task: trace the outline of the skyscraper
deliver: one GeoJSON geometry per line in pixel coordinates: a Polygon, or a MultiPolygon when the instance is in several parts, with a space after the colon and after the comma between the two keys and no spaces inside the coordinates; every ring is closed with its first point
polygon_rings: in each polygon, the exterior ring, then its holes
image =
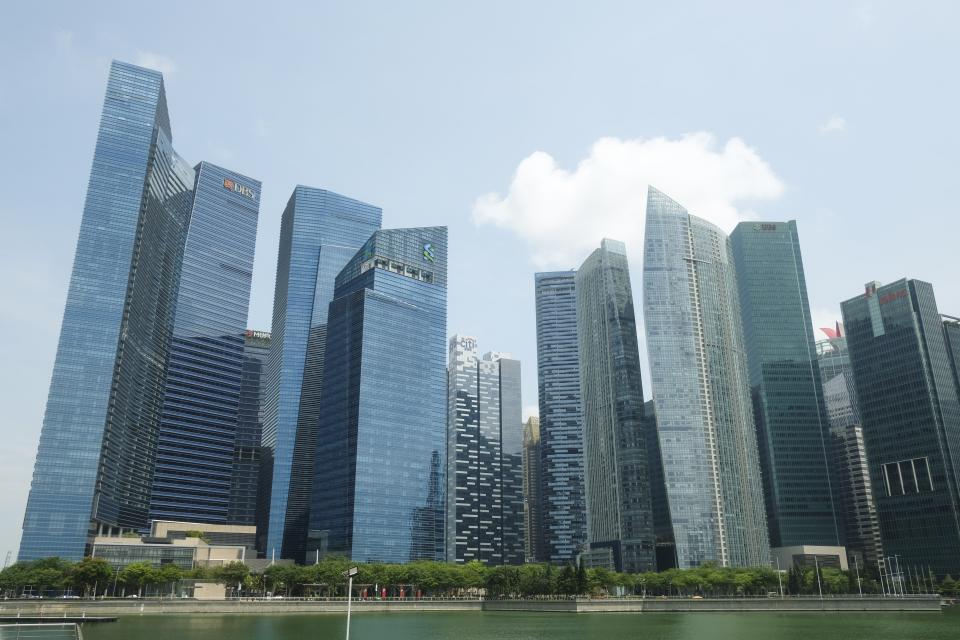
{"type": "Polygon", "coordinates": [[[951,365],[951,344],[938,312],[932,285],[918,280],[902,279],[884,286],[876,282],[867,284],[865,293],[841,304],[856,393],[876,503],[884,555],[897,556],[900,567],[929,567],[937,576],[960,573],[960,487],[956,478],[960,464],[960,403],[951,365]]]}
{"type": "Polygon", "coordinates": [[[270,332],[247,330],[244,336],[244,350],[238,411],[236,437],[234,446],[233,465],[227,521],[231,525],[255,525],[258,501],[260,454],[263,420],[264,373],[269,356],[270,342],[270,332]]]}
{"type": "Polygon", "coordinates": [[[770,543],[775,547],[806,545],[837,546],[840,542],[840,532],[836,520],[830,469],[828,462],[829,426],[825,411],[796,222],[741,222],[729,236],[736,276],[761,466],[770,543]]]}
{"type": "Polygon", "coordinates": [[[576,297],[584,444],[585,497],[587,513],[587,541],[593,557],[601,549],[609,552],[609,568],[632,573],[655,570],[654,536],[646,437],[643,431],[643,397],[636,323],[625,246],[620,242],[604,238],[600,247],[587,258],[576,274],[576,297]]]}
{"type": "Polygon", "coordinates": [[[545,560],[543,537],[543,522],[541,444],[538,417],[532,416],[524,423],[523,436],[523,460],[524,532],[524,553],[526,562],[541,562],[545,560]]]}
{"type": "Polygon", "coordinates": [[[248,311],[260,197],[260,182],[205,162],[196,167],[195,193],[184,252],[173,327],[150,504],[150,519],[226,524],[228,516],[244,354],[244,333],[248,311]]]}
{"type": "Polygon", "coordinates": [[[303,560],[305,551],[321,386],[323,377],[329,305],[333,297],[335,277],[381,223],[382,212],[380,208],[328,191],[297,185],[286,207],[282,217],[274,302],[271,350],[267,371],[261,473],[269,479],[261,489],[266,506],[261,511],[258,533],[265,555],[303,560]]]}
{"type": "Polygon", "coordinates": [[[817,343],[818,355],[827,416],[830,423],[831,453],[838,519],[842,525],[843,541],[850,558],[860,558],[849,563],[874,567],[883,556],[879,525],[862,429],[845,338],[839,323],[836,329],[821,329],[833,336],[817,343]]]}
{"type": "Polygon", "coordinates": [[[379,230],[359,249],[337,276],[329,316],[325,373],[322,388],[323,410],[319,416],[308,553],[342,554],[358,561],[406,562],[444,559],[444,500],[443,481],[446,447],[446,386],[445,353],[447,264],[447,231],[445,227],[379,230]]]}
{"type": "Polygon", "coordinates": [[[195,176],[192,168],[174,152],[162,74],[116,61],[111,64],[102,114],[30,493],[25,513],[19,559],[30,560],[54,555],[75,561],[83,557],[90,533],[146,528],[170,339],[184,244],[189,222],[195,176]]]}
{"type": "Polygon", "coordinates": [[[655,537],[656,565],[657,572],[677,567],[673,528],[671,523],[669,503],[666,490],[656,419],[656,411],[653,399],[644,403],[643,430],[646,440],[653,523],[655,537]]]}
{"type": "Polygon", "coordinates": [[[560,564],[572,562],[586,543],[586,530],[583,465],[583,429],[580,388],[580,371],[577,331],[575,271],[536,273],[535,278],[539,408],[541,443],[544,558],[551,563],[560,564]]]}
{"type": "Polygon", "coordinates": [[[727,236],[717,227],[690,214],[681,206],[651,186],[648,196],[644,260],[644,304],[646,333],[658,433],[678,563],[682,569],[712,561],[724,566],[768,565],[770,556],[761,480],[735,274],[727,236]]]}
{"type": "Polygon", "coordinates": [[[480,358],[475,337],[454,335],[449,342],[447,400],[446,541],[447,560],[453,562],[480,561],[490,565],[521,564],[524,560],[520,362],[500,353],[490,352],[480,358]]]}

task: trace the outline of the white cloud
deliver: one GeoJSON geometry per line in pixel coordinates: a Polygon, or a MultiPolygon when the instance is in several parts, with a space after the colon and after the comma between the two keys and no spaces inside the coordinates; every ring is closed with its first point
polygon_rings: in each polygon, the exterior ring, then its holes
{"type": "Polygon", "coordinates": [[[828,120],[820,126],[820,131],[826,133],[837,133],[845,131],[847,127],[846,119],[838,115],[833,115],[828,118],[828,120]]]}
{"type": "Polygon", "coordinates": [[[785,186],[759,154],[738,137],[730,138],[721,147],[713,134],[699,131],[676,139],[661,138],[626,140],[607,137],[595,142],[586,158],[572,171],[559,167],[553,157],[540,150],[523,159],[517,168],[506,196],[491,193],[478,198],[473,209],[473,218],[476,225],[490,224],[514,232],[530,246],[533,263],[539,268],[574,268],[605,236],[626,242],[634,267],[638,266],[643,242],[647,187],[652,184],[685,206],[693,214],[707,219],[729,231],[735,223],[750,214],[740,204],[778,198],[785,186]]]}
{"type": "Polygon", "coordinates": [[[175,73],[177,68],[173,60],[166,56],[150,52],[138,51],[135,63],[139,66],[153,69],[167,75],[175,73]]]}

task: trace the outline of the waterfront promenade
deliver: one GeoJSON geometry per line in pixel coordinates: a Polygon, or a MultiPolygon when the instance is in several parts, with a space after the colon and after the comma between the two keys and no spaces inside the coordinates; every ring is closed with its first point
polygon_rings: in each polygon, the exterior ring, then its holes
{"type": "MultiPolygon", "coordinates": [[[[942,599],[936,595],[917,595],[900,598],[869,596],[818,597],[722,598],[703,599],[675,597],[622,598],[516,599],[446,599],[354,600],[352,606],[354,612],[474,611],[544,612],[569,613],[722,612],[903,612],[940,612],[942,599]]],[[[16,600],[0,601],[0,617],[6,618],[19,616],[35,618],[127,616],[166,614],[183,615],[345,613],[346,599],[240,599],[207,601],[187,599],[125,599],[121,600],[38,601],[34,600],[16,600]]]]}

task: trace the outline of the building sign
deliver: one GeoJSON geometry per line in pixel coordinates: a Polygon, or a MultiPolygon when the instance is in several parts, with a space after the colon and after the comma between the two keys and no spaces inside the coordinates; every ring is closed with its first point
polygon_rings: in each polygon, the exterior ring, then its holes
{"type": "Polygon", "coordinates": [[[223,183],[224,188],[256,201],[256,196],[252,189],[242,185],[229,178],[224,178],[223,183]]]}
{"type": "Polygon", "coordinates": [[[435,262],[435,253],[431,243],[425,243],[423,246],[423,258],[431,263],[435,262]]]}
{"type": "Polygon", "coordinates": [[[908,296],[908,293],[906,289],[902,289],[897,291],[885,294],[880,296],[879,300],[879,304],[885,304],[908,296]]]}
{"type": "Polygon", "coordinates": [[[773,223],[762,223],[754,225],[754,230],[765,231],[777,231],[777,224],[773,223]]]}
{"type": "Polygon", "coordinates": [[[245,333],[245,337],[250,338],[267,339],[271,339],[271,333],[266,331],[246,330],[245,333]]]}

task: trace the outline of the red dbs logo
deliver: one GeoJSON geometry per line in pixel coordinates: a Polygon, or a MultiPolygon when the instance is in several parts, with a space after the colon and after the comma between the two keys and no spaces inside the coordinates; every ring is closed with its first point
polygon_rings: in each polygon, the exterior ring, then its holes
{"type": "Polygon", "coordinates": [[[233,191],[235,187],[235,185],[234,181],[226,177],[223,181],[223,186],[227,189],[233,191]]]}

